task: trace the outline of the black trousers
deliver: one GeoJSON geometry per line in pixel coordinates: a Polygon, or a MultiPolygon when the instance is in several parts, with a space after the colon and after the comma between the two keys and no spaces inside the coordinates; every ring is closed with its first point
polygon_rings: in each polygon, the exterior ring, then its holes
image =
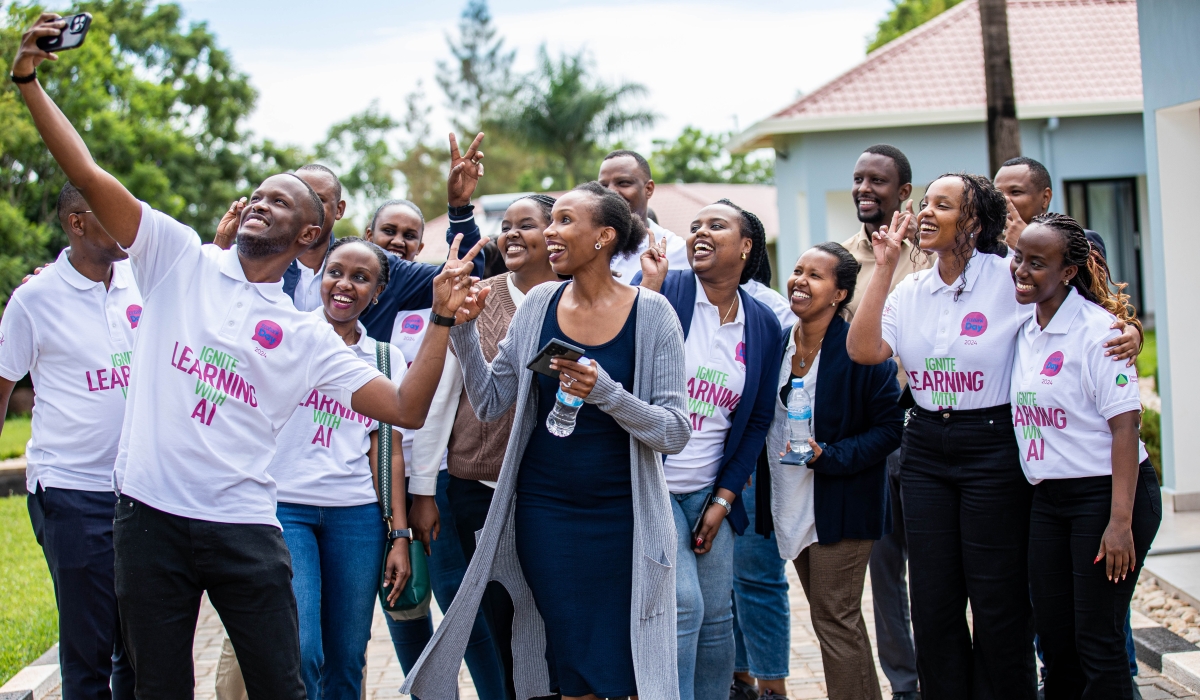
{"type": "Polygon", "coordinates": [[[901,484],[909,557],[912,619],[921,692],[924,700],[1035,700],[1036,694],[1033,619],[1027,572],[1030,512],[1033,490],[1021,470],[1009,405],[977,410],[933,412],[914,407],[903,438],[901,484]],[[970,603],[973,627],[968,626],[965,613],[970,603]]]}
{"type": "Polygon", "coordinates": [[[301,679],[297,608],[291,585],[291,558],[280,530],[272,526],[218,523],[167,514],[123,495],[117,502],[114,529],[116,590],[125,642],[137,673],[136,696],[156,700],[191,699],[194,694],[193,641],[202,594],[206,590],[231,639],[251,700],[282,699],[304,700],[306,691],[301,679]]]}
{"type": "Polygon", "coordinates": [[[1160,491],[1152,465],[1147,459],[1140,466],[1133,510],[1132,529],[1138,568],[1116,585],[1105,578],[1105,561],[1094,563],[1110,516],[1112,476],[1045,480],[1036,485],[1031,515],[1029,568],[1035,618],[1046,666],[1045,693],[1047,700],[1070,699],[1098,700],[1102,699],[1129,700],[1133,697],[1124,623],[1141,566],[1160,525],[1162,511],[1160,491]]]}
{"type": "MultiPolygon", "coordinates": [[[[451,474],[447,494],[463,552],[469,564],[476,550],[476,532],[483,529],[495,490],[478,481],[459,478],[451,474]]],[[[488,582],[481,605],[491,635],[505,669],[507,691],[509,698],[515,698],[513,675],[512,636],[514,612],[513,603],[505,588],[496,581],[488,582]]]]}
{"type": "Polygon", "coordinates": [[[26,499],[36,539],[42,547],[52,577],[59,615],[59,655],[64,699],[134,700],[134,673],[121,636],[117,600],[114,588],[113,513],[116,496],[112,493],[52,488],[39,488],[26,499]]]}

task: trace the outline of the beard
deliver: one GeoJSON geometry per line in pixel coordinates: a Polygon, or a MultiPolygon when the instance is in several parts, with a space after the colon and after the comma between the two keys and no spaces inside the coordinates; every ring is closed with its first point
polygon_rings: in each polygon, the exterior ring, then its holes
{"type": "Polygon", "coordinates": [[[877,205],[874,214],[863,214],[860,209],[857,202],[855,204],[857,218],[862,223],[877,225],[884,223],[885,217],[884,213],[881,207],[877,205]]]}
{"type": "Polygon", "coordinates": [[[292,244],[294,236],[283,234],[256,234],[238,233],[237,238],[237,248],[240,256],[251,259],[257,259],[269,257],[285,252],[292,244]]]}

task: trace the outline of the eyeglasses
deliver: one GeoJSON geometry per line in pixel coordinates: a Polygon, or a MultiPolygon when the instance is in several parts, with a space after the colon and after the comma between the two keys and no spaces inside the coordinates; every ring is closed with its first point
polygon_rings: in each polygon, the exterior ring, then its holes
{"type": "Polygon", "coordinates": [[[92,213],[92,211],[90,210],[86,210],[82,211],[72,212],[73,214],[77,214],[92,213]]]}

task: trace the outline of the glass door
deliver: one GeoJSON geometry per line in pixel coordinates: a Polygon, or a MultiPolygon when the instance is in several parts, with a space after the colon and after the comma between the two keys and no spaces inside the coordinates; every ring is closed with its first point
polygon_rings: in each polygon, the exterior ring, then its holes
{"type": "Polygon", "coordinates": [[[1096,231],[1105,243],[1107,261],[1114,281],[1127,283],[1125,290],[1134,306],[1140,311],[1143,294],[1141,275],[1141,251],[1136,202],[1136,182],[1134,178],[1113,179],[1066,182],[1068,214],[1088,229],[1096,231]]]}

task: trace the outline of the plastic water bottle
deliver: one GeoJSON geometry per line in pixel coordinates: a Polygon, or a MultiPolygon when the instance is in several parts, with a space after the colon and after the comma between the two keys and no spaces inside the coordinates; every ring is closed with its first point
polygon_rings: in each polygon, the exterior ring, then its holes
{"type": "MultiPolygon", "coordinates": [[[[549,414],[546,421],[546,428],[553,435],[560,438],[570,436],[574,429],[577,415],[584,403],[584,399],[564,391],[560,384],[556,394],[556,403],[549,414]]],[[[590,365],[590,361],[585,357],[576,360],[579,364],[590,365]]]]}
{"type": "Polygon", "coordinates": [[[787,406],[790,446],[792,454],[788,455],[788,463],[803,464],[812,458],[814,452],[808,442],[812,434],[812,405],[810,396],[804,388],[804,382],[802,378],[794,378],[792,382],[792,387],[787,406]]]}

